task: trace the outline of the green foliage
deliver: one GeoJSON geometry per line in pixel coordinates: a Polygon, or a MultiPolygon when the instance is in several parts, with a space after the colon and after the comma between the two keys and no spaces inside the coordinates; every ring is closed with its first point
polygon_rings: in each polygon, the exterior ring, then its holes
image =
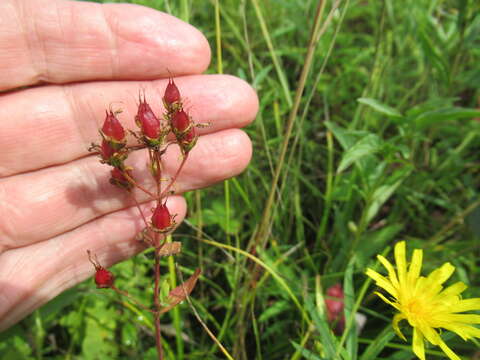
{"type": "MultiPolygon", "coordinates": [[[[402,342],[391,330],[392,311],[373,296],[370,282],[363,274],[366,266],[375,266],[375,254],[384,253],[396,241],[404,238],[425,249],[425,272],[448,260],[457,267],[456,277],[470,285],[465,295],[479,297],[479,240],[480,126],[478,104],[480,93],[480,3],[476,1],[387,0],[379,1],[342,0],[333,11],[334,1],[328,1],[321,21],[328,22],[316,48],[277,187],[271,186],[276,165],[305,57],[317,2],[296,0],[225,0],[220,2],[223,71],[242,77],[257,89],[261,109],[255,122],[246,129],[254,144],[254,157],[249,169],[228,184],[228,197],[220,185],[186,197],[190,204],[189,223],[182,226],[173,237],[183,243],[183,253],[176,258],[186,279],[199,265],[204,271],[191,298],[201,318],[235,359],[291,359],[334,360],[413,359],[410,344],[402,342]],[[324,298],[325,289],[336,283],[344,284],[346,332],[336,336],[327,320],[324,298]],[[254,242],[269,192],[275,192],[270,231],[264,244],[254,242]],[[355,315],[358,311],[368,316],[364,329],[356,329],[355,315]],[[248,258],[246,254],[255,254],[263,265],[248,258]]],[[[35,327],[35,314],[3,335],[0,350],[3,359],[155,359],[151,315],[107,291],[94,290],[91,282],[79,285],[43,307],[37,314],[43,327],[35,327]]],[[[201,327],[187,303],[179,305],[182,331],[176,333],[172,314],[163,316],[166,359],[222,359],[226,358],[201,327]],[[180,336],[184,345],[184,355],[177,357],[176,341],[180,336]]],[[[134,1],[181,17],[202,30],[215,48],[214,1],[139,0],[134,1]]],[[[148,304],[152,295],[151,258],[149,253],[115,266],[119,287],[148,304]]],[[[447,343],[466,359],[478,352],[478,342],[464,342],[453,336],[447,343]]],[[[427,348],[428,359],[443,358],[440,352],[427,348]]],[[[209,72],[216,72],[218,58],[214,57],[209,72]]]]}

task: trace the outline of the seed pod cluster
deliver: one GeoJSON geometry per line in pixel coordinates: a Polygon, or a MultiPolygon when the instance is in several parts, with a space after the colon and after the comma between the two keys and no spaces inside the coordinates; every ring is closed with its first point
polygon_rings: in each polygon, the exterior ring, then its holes
{"type": "MultiPolygon", "coordinates": [[[[159,117],[148,102],[144,91],[139,94],[137,108],[134,119],[137,129],[126,131],[117,117],[122,111],[108,110],[99,132],[101,137],[100,144],[92,144],[89,150],[95,152],[100,158],[100,162],[110,166],[110,183],[129,192],[129,197],[140,213],[140,218],[145,226],[135,238],[146,245],[154,248],[154,275],[153,308],[142,307],[153,313],[157,317],[173,308],[190,294],[200,274],[198,270],[189,279],[172,290],[164,302],[160,298],[160,257],[174,255],[180,252],[180,242],[168,242],[166,234],[174,230],[177,225],[175,221],[176,214],[172,214],[167,205],[168,196],[174,193],[174,185],[198,138],[196,129],[205,124],[196,124],[185,108],[180,91],[171,77],[166,87],[162,100],[165,112],[159,117]],[[170,145],[178,146],[183,157],[175,172],[166,180],[163,171],[163,157],[170,145]],[[153,181],[143,182],[139,174],[145,174],[126,164],[130,153],[139,149],[148,155],[147,168],[153,181]],[[146,215],[140,204],[148,200],[155,204],[151,216],[146,215]],[[143,197],[138,200],[136,196],[137,192],[143,192],[143,197]]],[[[94,281],[98,289],[108,288],[123,296],[132,297],[129,293],[114,285],[115,277],[113,273],[101,265],[96,257],[87,250],[88,256],[95,269],[94,281]]],[[[160,322],[158,317],[155,330],[160,334],[160,322]]]]}

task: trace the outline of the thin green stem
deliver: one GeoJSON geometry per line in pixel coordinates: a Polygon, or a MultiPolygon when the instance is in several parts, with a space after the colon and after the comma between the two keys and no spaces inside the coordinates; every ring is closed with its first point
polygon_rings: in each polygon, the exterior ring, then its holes
{"type": "Polygon", "coordinates": [[[268,47],[270,55],[281,84],[285,99],[287,101],[288,107],[292,107],[292,100],[288,83],[286,76],[283,70],[274,48],[273,43],[262,12],[258,2],[258,0],[252,0],[257,18],[259,22],[263,35],[268,47]]]}
{"type": "Polygon", "coordinates": [[[153,293],[154,301],[154,307],[155,309],[154,314],[155,332],[156,344],[158,359],[161,360],[164,358],[163,353],[161,334],[160,311],[161,307],[159,296],[160,270],[160,258],[158,248],[159,247],[158,234],[155,234],[155,249],[154,254],[155,258],[154,269],[155,278],[154,285],[154,295],[153,293]]]}
{"type": "Polygon", "coordinates": [[[187,160],[188,158],[188,153],[186,153],[183,157],[183,159],[180,165],[175,174],[170,181],[170,182],[167,186],[161,193],[158,198],[161,199],[168,195],[168,192],[173,185],[176,181],[187,160]]]}
{"type": "MultiPolygon", "coordinates": [[[[219,74],[223,74],[222,46],[221,14],[220,9],[220,4],[219,0],[215,0],[215,27],[216,49],[217,71],[219,74]]],[[[225,208],[225,219],[226,239],[227,243],[231,244],[230,237],[230,216],[231,211],[230,206],[230,185],[228,179],[224,181],[225,208]]]]}
{"type": "MultiPolygon", "coordinates": [[[[176,334],[176,349],[177,347],[176,359],[180,360],[184,358],[184,341],[182,335],[182,329],[180,311],[180,306],[176,306],[171,310],[172,314],[173,322],[176,334]]],[[[167,261],[168,263],[169,272],[170,288],[173,289],[177,287],[177,279],[176,274],[175,261],[173,256],[169,256],[167,261]]],[[[172,237],[170,234],[166,239],[167,244],[172,242],[172,237]]]]}
{"type": "Polygon", "coordinates": [[[223,72],[222,51],[221,30],[220,11],[220,7],[219,0],[215,0],[215,23],[216,45],[216,52],[217,68],[217,72],[220,74],[224,73],[223,72]]]}
{"type": "Polygon", "coordinates": [[[189,0],[181,0],[181,14],[180,18],[184,21],[188,23],[189,21],[190,14],[189,13],[189,0]]]}

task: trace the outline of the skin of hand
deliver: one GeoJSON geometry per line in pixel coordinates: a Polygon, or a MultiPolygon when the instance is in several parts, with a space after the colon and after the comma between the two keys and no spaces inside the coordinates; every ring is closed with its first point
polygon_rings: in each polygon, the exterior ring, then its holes
{"type": "MultiPolygon", "coordinates": [[[[164,112],[161,99],[170,75],[174,77],[185,104],[196,123],[210,122],[210,127],[199,129],[200,137],[174,187],[176,194],[168,198],[168,207],[178,222],[185,216],[186,205],[181,193],[207,186],[238,174],[244,170],[251,158],[252,147],[248,136],[239,129],[254,120],[258,107],[256,92],[246,83],[235,77],[223,75],[202,75],[210,61],[210,47],[204,36],[193,27],[169,15],[141,6],[125,4],[104,4],[59,0],[1,0],[0,5],[0,151],[0,330],[6,329],[63,291],[93,275],[94,269],[88,260],[86,249],[91,250],[105,268],[132,256],[145,248],[134,236],[145,226],[129,195],[108,183],[110,168],[99,163],[98,157],[87,152],[90,143],[99,139],[98,130],[103,122],[106,108],[122,109],[119,119],[126,129],[137,129],[134,123],[139,91],[145,91],[147,99],[156,114],[164,112]]],[[[136,177],[147,178],[145,149],[131,154],[126,164],[134,165],[136,177]]],[[[165,157],[165,177],[172,176],[180,161],[180,153],[172,147],[165,157]]],[[[135,192],[147,215],[153,206],[142,192],[135,192]]]]}

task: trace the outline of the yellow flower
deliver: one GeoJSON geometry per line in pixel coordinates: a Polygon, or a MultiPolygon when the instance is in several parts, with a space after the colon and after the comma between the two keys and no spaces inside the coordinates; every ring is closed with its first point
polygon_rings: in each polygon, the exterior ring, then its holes
{"type": "Polygon", "coordinates": [[[452,274],[456,268],[449,263],[445,263],[439,268],[433,271],[426,277],[420,275],[422,264],[423,251],[419,249],[414,250],[410,265],[407,271],[406,245],[403,241],[396,244],[394,251],[397,270],[381,255],[376,256],[388,272],[388,277],[384,277],[371,269],[367,269],[366,274],[374,280],[378,286],[386,290],[394,298],[390,300],[380,293],[375,292],[381,299],[395,308],[400,312],[393,317],[393,327],[395,331],[402,339],[406,340],[398,325],[401,320],[407,320],[413,328],[413,351],[420,359],[425,360],[425,354],[424,339],[435,345],[439,346],[450,359],[459,360],[461,359],[447,346],[435,328],[442,328],[456,333],[465,340],[475,337],[480,338],[480,329],[470,324],[480,324],[480,315],[472,314],[458,314],[465,311],[480,310],[480,298],[461,299],[460,295],[467,287],[464,283],[458,282],[444,289],[442,285],[452,274]]]}

